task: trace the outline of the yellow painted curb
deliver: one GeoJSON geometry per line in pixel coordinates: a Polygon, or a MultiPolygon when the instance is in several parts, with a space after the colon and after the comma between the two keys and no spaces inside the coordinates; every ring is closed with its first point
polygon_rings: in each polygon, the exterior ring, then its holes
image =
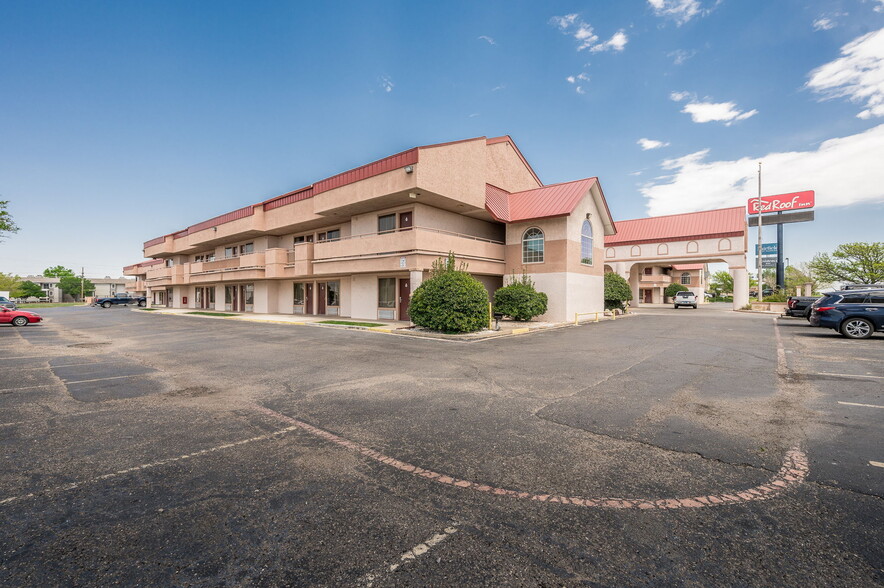
{"type": "Polygon", "coordinates": [[[394,330],[387,328],[375,327],[371,327],[367,329],[375,332],[390,333],[394,330]]]}
{"type": "Polygon", "coordinates": [[[517,328],[512,330],[512,334],[515,335],[527,333],[531,330],[528,328],[517,328]]]}

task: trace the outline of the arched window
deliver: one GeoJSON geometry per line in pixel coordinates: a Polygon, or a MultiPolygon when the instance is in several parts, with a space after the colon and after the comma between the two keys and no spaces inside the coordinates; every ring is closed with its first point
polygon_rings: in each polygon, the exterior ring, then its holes
{"type": "Polygon", "coordinates": [[[591,223],[587,220],[584,220],[581,232],[581,264],[589,265],[593,265],[593,235],[591,223]]]}
{"type": "Polygon", "coordinates": [[[685,272],[681,274],[681,280],[680,280],[682,285],[690,285],[691,283],[691,276],[689,272],[685,272]]]}
{"type": "Polygon", "coordinates": [[[522,241],[522,263],[540,263],[544,261],[544,233],[538,228],[530,228],[524,233],[522,241]]]}

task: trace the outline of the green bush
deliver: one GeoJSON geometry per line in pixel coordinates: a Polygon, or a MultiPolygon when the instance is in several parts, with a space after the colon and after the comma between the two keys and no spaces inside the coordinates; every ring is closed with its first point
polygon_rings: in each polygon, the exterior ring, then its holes
{"type": "Polygon", "coordinates": [[[536,291],[533,281],[524,273],[520,278],[513,277],[510,284],[500,288],[494,293],[494,310],[518,321],[526,321],[545,313],[548,307],[548,298],[546,293],[536,291]]]}
{"type": "Polygon", "coordinates": [[[632,299],[632,294],[628,281],[618,274],[611,272],[604,274],[604,302],[606,310],[612,310],[617,309],[621,310],[625,309],[625,303],[632,299]]]}
{"type": "Polygon", "coordinates": [[[449,254],[448,259],[435,262],[432,277],[420,285],[412,294],[409,310],[410,319],[417,325],[434,330],[449,333],[461,333],[477,331],[489,326],[489,301],[487,292],[481,283],[464,271],[466,267],[463,263],[459,269],[455,269],[455,262],[453,254],[449,254]]]}
{"type": "Polygon", "coordinates": [[[676,283],[672,283],[664,289],[664,295],[671,298],[676,296],[677,292],[682,291],[688,291],[689,289],[683,285],[676,283]]]}

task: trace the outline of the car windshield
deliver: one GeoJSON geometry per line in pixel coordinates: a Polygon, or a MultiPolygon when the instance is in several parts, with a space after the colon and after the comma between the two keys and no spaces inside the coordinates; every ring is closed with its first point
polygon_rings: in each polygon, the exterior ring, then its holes
{"type": "Polygon", "coordinates": [[[677,295],[678,296],[686,297],[690,296],[694,296],[692,292],[678,292],[677,295]]]}

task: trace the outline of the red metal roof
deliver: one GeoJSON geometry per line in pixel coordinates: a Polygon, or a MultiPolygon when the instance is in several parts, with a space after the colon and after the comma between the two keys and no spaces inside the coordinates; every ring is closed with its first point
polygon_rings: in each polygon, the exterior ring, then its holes
{"type": "Polygon", "coordinates": [[[503,222],[516,222],[567,215],[571,213],[579,202],[596,182],[598,178],[594,177],[575,181],[552,185],[515,193],[509,193],[497,187],[490,185],[486,185],[486,209],[497,219],[503,222]]]}
{"type": "Polygon", "coordinates": [[[605,245],[609,246],[664,241],[673,241],[709,238],[716,236],[742,236],[746,231],[745,206],[699,212],[637,219],[616,222],[617,234],[605,237],[605,245]]]}

